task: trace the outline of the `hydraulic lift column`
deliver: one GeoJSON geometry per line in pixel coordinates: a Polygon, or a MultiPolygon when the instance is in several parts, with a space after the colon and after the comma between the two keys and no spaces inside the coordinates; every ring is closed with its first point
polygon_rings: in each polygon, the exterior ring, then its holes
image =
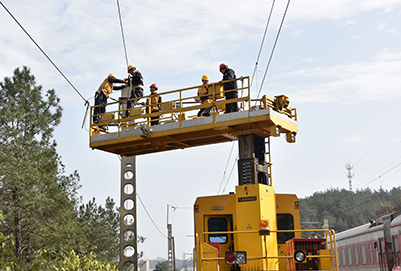
{"type": "Polygon", "coordinates": [[[239,150],[238,170],[239,176],[239,185],[243,185],[254,184],[259,183],[268,185],[272,185],[271,174],[270,149],[269,137],[267,137],[267,142],[265,142],[265,138],[258,136],[254,134],[244,135],[238,136],[239,150]],[[268,159],[266,162],[266,153],[268,155],[268,159]],[[267,143],[268,149],[266,152],[266,144],[267,143]]]}

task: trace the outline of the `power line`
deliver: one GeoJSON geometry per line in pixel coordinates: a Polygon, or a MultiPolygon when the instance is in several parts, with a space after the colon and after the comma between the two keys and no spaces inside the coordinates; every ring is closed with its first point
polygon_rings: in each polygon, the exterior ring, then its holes
{"type": "Polygon", "coordinates": [[[138,198],[140,201],[145,211],[153,224],[163,237],[167,238],[168,237],[164,234],[162,232],[157,226],[147,210],[138,193],[135,194],[139,197],[138,198]]]}
{"type": "Polygon", "coordinates": [[[401,163],[400,163],[396,165],[390,169],[380,175],[369,182],[362,186],[363,187],[382,177],[383,176],[397,167],[401,165],[401,163]]]}
{"type": "Polygon", "coordinates": [[[76,92],[85,102],[85,106],[89,106],[89,102],[83,96],[75,87],[70,81],[57,66],[44,51],[25,29],[19,22],[5,6],[0,0],[0,3],[3,7],[9,14],[20,27],[43,54],[56,69],[64,78],[76,92]]]}
{"type": "Polygon", "coordinates": [[[265,71],[264,76],[262,80],[260,88],[258,93],[257,98],[258,99],[262,89],[267,73],[270,66],[271,61],[277,44],[279,36],[281,32],[282,27],[287,13],[290,2],[290,0],[288,0],[286,8],[280,25],[275,41],[271,52],[267,66],[265,71]]]}
{"type": "Polygon", "coordinates": [[[120,25],[122,36],[123,43],[125,55],[126,63],[127,68],[128,66],[128,59],[126,47],[125,38],[124,34],[123,27],[122,19],[120,9],[119,0],[117,0],[118,13],[119,15],[120,25]]]}
{"type": "Polygon", "coordinates": [[[396,130],[401,126],[401,123],[386,136],[378,143],[372,148],[363,156],[356,162],[353,164],[355,165],[365,157],[372,151],[380,144],[389,136],[396,130]]]}
{"type": "Polygon", "coordinates": [[[238,162],[239,154],[236,158],[230,173],[229,178],[228,176],[226,184],[222,192],[223,194],[228,184],[232,173],[235,167],[237,160],[238,162]]]}
{"type": "Polygon", "coordinates": [[[252,75],[251,80],[250,88],[252,85],[254,77],[260,57],[264,42],[268,28],[270,21],[271,17],[275,2],[275,0],[273,0],[272,5],[267,22],[264,33],[262,41],[260,47],[257,59],[255,64],[255,68],[252,75]]]}
{"type": "Polygon", "coordinates": [[[233,141],[232,145],[228,159],[226,165],[222,179],[220,183],[220,184],[217,194],[218,195],[220,191],[222,185],[224,181],[224,178],[226,174],[227,169],[231,156],[234,146],[235,141],[234,143],[233,141]]]}

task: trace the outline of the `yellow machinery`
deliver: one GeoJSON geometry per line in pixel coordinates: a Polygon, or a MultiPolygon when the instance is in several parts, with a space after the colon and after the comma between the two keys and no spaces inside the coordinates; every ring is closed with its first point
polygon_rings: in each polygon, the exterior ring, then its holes
{"type": "MultiPolygon", "coordinates": [[[[225,100],[222,85],[218,83],[208,84],[208,97],[213,100],[213,104],[200,104],[195,102],[199,86],[160,93],[162,100],[159,112],[150,113],[148,100],[149,96],[142,97],[139,105],[132,109],[127,109],[119,102],[107,104],[107,113],[100,116],[100,123],[91,123],[90,140],[90,147],[128,157],[157,152],[219,143],[237,140],[239,144],[238,177],[239,182],[235,192],[225,195],[198,197],[194,205],[194,228],[195,232],[194,269],[204,271],[321,270],[339,270],[336,258],[335,236],[333,231],[321,230],[326,238],[303,238],[301,228],[298,198],[294,195],[276,194],[274,190],[271,171],[270,138],[284,135],[287,141],[293,143],[298,130],[296,109],[289,107],[289,98],[283,95],[272,98],[265,96],[257,100],[250,100],[249,76],[236,79],[242,85],[238,90],[240,94],[238,99],[225,100]],[[240,102],[241,111],[227,114],[224,113],[225,103],[240,102]],[[196,113],[202,108],[212,107],[212,114],[208,117],[197,117],[196,113]],[[158,117],[160,125],[151,125],[151,120],[158,117]]],[[[122,175],[134,168],[135,159],[126,162],[128,169],[122,167],[122,175]]],[[[128,179],[122,178],[122,187],[127,184],[128,179]]],[[[135,263],[136,258],[126,259],[135,263]]],[[[122,233],[127,229],[123,224],[122,233]]]]}

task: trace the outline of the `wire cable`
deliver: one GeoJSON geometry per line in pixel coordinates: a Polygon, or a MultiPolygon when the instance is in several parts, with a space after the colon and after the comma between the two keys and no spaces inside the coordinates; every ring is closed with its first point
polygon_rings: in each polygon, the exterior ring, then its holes
{"type": "Polygon", "coordinates": [[[223,194],[228,184],[232,173],[235,167],[237,160],[238,162],[239,154],[236,158],[230,173],[229,178],[228,176],[226,184],[222,192],[223,194]]]}
{"type": "Polygon", "coordinates": [[[266,25],[262,41],[260,47],[257,59],[255,65],[255,66],[251,79],[250,88],[252,85],[253,81],[259,61],[262,50],[264,43],[266,35],[271,18],[272,13],[274,8],[275,0],[273,0],[271,9],[269,15],[266,25]]]}
{"type": "MultiPolygon", "coordinates": [[[[271,63],[272,58],[279,38],[284,21],[289,7],[290,1],[291,0],[288,0],[286,8],[280,25],[275,41],[271,52],[267,66],[264,74],[257,97],[257,99],[259,98],[264,82],[269,68],[271,63]]],[[[256,105],[256,102],[255,103],[256,105]]]]}
{"type": "Polygon", "coordinates": [[[401,163],[398,163],[398,164],[388,170],[380,175],[369,182],[365,184],[362,186],[360,187],[363,187],[382,177],[383,176],[397,167],[401,165],[401,163]]]}
{"type": "Polygon", "coordinates": [[[0,3],[3,7],[9,14],[20,27],[26,34],[37,47],[49,61],[64,78],[76,92],[85,102],[84,106],[89,106],[89,101],[84,98],[83,96],[70,81],[57,66],[50,58],[45,52],[32,37],[19,22],[13,15],[5,6],[0,0],[0,3]]]}
{"type": "Polygon", "coordinates": [[[123,28],[123,26],[121,14],[119,2],[119,0],[117,0],[118,13],[119,15],[120,25],[122,36],[123,43],[125,55],[126,63],[127,68],[128,66],[128,58],[127,54],[125,38],[123,28]]]}
{"type": "Polygon", "coordinates": [[[234,147],[234,143],[233,141],[231,149],[226,165],[222,179],[220,183],[219,189],[218,190],[217,194],[218,196],[222,185],[224,181],[224,176],[225,178],[226,173],[229,163],[232,153],[234,147]]]}
{"type": "Polygon", "coordinates": [[[163,237],[167,238],[168,237],[164,234],[162,232],[157,226],[147,210],[138,193],[136,193],[136,194],[142,205],[145,211],[153,224],[163,237]]]}
{"type": "Polygon", "coordinates": [[[372,148],[363,156],[356,162],[353,164],[355,165],[364,158],[372,151],[380,144],[389,136],[396,130],[401,126],[401,123],[386,136],[372,148]]]}

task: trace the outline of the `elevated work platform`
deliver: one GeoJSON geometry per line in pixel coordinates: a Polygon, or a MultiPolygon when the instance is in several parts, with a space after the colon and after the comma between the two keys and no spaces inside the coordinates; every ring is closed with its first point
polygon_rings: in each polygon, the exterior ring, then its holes
{"type": "Polygon", "coordinates": [[[198,86],[189,88],[160,93],[162,100],[159,112],[146,113],[150,107],[148,100],[149,96],[140,97],[142,104],[126,110],[126,100],[107,104],[106,109],[108,113],[102,114],[100,123],[92,124],[92,117],[93,107],[91,108],[90,147],[124,156],[131,156],[212,144],[237,140],[238,136],[252,133],[264,137],[285,135],[288,142],[295,142],[295,137],[298,130],[296,109],[289,108],[289,98],[283,95],[272,98],[265,95],[261,99],[254,101],[250,98],[249,77],[235,79],[242,86],[238,88],[239,98],[235,99],[225,100],[223,87],[218,83],[208,85],[209,91],[208,96],[214,102],[202,105],[194,101],[197,96],[198,86]],[[237,101],[240,105],[240,112],[225,113],[225,104],[237,101]],[[213,106],[211,117],[197,117],[198,110],[205,108],[213,106]],[[151,117],[158,117],[161,122],[157,125],[151,125],[151,117]],[[129,110],[129,117],[121,117],[129,110]]]}

